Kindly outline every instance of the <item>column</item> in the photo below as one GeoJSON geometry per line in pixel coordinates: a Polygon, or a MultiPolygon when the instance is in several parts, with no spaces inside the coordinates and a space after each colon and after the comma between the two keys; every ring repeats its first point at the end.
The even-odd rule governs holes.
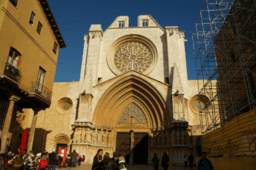
{"type": "Polygon", "coordinates": [[[36,108],[32,109],[34,110],[34,114],[32,122],[30,129],[29,136],[27,143],[27,153],[32,150],[34,138],[36,126],[37,118],[39,110],[38,108],[36,108]]]}
{"type": "Polygon", "coordinates": [[[8,135],[9,130],[12,117],[13,109],[14,109],[14,105],[16,101],[20,100],[20,98],[16,96],[12,96],[9,98],[10,102],[6,116],[2,132],[1,141],[1,153],[4,153],[4,149],[5,149],[6,142],[8,135]]]}

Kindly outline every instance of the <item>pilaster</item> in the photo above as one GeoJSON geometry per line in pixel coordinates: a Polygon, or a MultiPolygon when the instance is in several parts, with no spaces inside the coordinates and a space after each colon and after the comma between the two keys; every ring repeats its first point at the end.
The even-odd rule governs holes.
{"type": "Polygon", "coordinates": [[[86,69],[85,80],[87,80],[83,82],[82,89],[80,90],[84,91],[88,94],[92,94],[92,88],[97,84],[98,78],[98,68],[99,62],[100,50],[103,33],[101,26],[102,25],[91,25],[89,32],[89,39],[88,54],[85,69],[86,69]]]}
{"type": "Polygon", "coordinates": [[[179,69],[180,77],[182,77],[181,82],[184,88],[184,92],[185,92],[187,87],[188,81],[186,60],[185,51],[185,46],[184,42],[187,41],[183,38],[185,38],[185,32],[183,31],[179,31],[179,27],[177,26],[173,26],[171,27],[167,27],[165,28],[165,32],[167,43],[167,53],[168,57],[169,73],[169,78],[171,81],[172,77],[172,68],[174,64],[175,63],[176,63],[179,69]]]}
{"type": "MultiPolygon", "coordinates": [[[[83,85],[82,87],[83,84],[85,75],[87,59],[88,59],[87,56],[88,58],[88,53],[89,39],[89,35],[84,35],[84,46],[82,59],[81,70],[80,74],[80,78],[79,82],[80,81],[81,88],[82,90],[83,88],[82,89],[83,85]]],[[[81,93],[83,92],[81,89],[81,92],[81,93]]]]}

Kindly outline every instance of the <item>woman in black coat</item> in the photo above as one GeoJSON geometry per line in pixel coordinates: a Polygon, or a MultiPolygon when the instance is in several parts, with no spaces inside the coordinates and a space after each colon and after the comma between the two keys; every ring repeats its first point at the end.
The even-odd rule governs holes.
{"type": "Polygon", "coordinates": [[[115,168],[114,163],[116,162],[112,161],[114,160],[109,157],[109,153],[107,151],[104,155],[104,158],[102,162],[103,166],[103,170],[115,170],[115,168]]]}
{"type": "Polygon", "coordinates": [[[160,161],[157,156],[157,153],[155,153],[153,159],[152,157],[152,161],[154,165],[154,170],[158,170],[158,162],[160,161]]]}
{"type": "Polygon", "coordinates": [[[101,149],[100,148],[97,152],[97,153],[94,157],[93,161],[92,170],[102,170],[102,158],[103,150],[101,149]]]}
{"type": "Polygon", "coordinates": [[[168,156],[166,153],[164,153],[162,159],[162,165],[164,169],[164,170],[168,170],[169,157],[168,156]]]}

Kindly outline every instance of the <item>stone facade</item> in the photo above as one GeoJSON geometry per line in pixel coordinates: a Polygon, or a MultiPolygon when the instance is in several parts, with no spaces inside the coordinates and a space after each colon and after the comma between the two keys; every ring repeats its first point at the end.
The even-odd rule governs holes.
{"type": "Polygon", "coordinates": [[[98,148],[103,148],[104,152],[108,152],[112,155],[116,148],[116,137],[118,132],[148,133],[148,163],[155,152],[162,154],[166,151],[170,157],[173,164],[182,164],[184,155],[195,154],[196,139],[192,135],[200,135],[200,131],[194,128],[200,126],[199,117],[199,106],[203,107],[204,105],[202,98],[198,93],[197,81],[193,80],[188,80],[187,72],[185,48],[185,31],[179,31],[178,26],[162,28],[150,15],[142,15],[138,17],[138,27],[129,27],[129,20],[128,16],[120,16],[103,32],[101,25],[91,25],[88,35],[84,35],[84,46],[81,69],[80,80],[77,82],[66,82],[54,84],[51,107],[38,116],[38,121],[37,128],[45,129],[43,147],[37,147],[41,144],[35,142],[33,150],[39,152],[38,148],[44,148],[48,151],[56,147],[57,144],[67,144],[69,150],[74,149],[81,154],[86,156],[87,162],[91,162],[98,148]],[[61,135],[64,140],[58,142],[61,135]]]}

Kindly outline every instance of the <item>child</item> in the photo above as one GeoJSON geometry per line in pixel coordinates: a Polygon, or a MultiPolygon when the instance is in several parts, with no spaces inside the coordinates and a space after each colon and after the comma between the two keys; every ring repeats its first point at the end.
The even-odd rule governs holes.
{"type": "Polygon", "coordinates": [[[126,164],[125,159],[123,156],[120,156],[119,159],[119,164],[118,169],[121,170],[127,170],[125,166],[125,162],[126,164]]]}

